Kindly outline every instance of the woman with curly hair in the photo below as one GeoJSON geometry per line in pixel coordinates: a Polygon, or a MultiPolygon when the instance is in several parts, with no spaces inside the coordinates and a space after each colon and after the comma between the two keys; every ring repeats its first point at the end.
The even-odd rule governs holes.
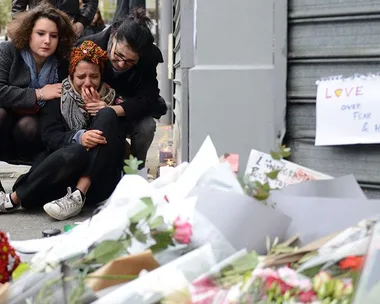
{"type": "MultiPolygon", "coordinates": [[[[67,55],[74,42],[75,36],[69,19],[66,14],[47,4],[42,4],[27,12],[21,13],[8,25],[8,33],[11,41],[0,43],[0,160],[31,162],[39,152],[43,151],[43,146],[40,137],[38,112],[43,105],[50,100],[60,97],[62,85],[58,83],[58,69],[60,59],[67,55]]],[[[0,182],[0,201],[4,193],[0,182]]]]}
{"type": "Polygon", "coordinates": [[[121,104],[123,100],[117,97],[115,91],[105,83],[101,81],[101,74],[108,59],[107,53],[91,41],[84,41],[80,46],[72,50],[69,60],[69,77],[62,81],[62,94],[60,98],[47,103],[41,111],[42,139],[47,149],[46,154],[41,156],[29,172],[16,182],[13,193],[8,196],[8,203],[2,207],[3,212],[14,210],[21,206],[28,208],[40,206],[45,203],[44,210],[52,217],[58,220],[63,220],[79,214],[86,200],[90,204],[96,204],[108,198],[116,187],[121,178],[126,134],[125,117],[120,117],[123,113],[121,104]]]}

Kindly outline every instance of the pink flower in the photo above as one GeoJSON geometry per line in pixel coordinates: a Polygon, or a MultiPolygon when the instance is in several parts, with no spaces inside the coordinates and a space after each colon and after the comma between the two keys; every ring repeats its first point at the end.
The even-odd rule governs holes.
{"type": "Polygon", "coordinates": [[[265,287],[267,291],[269,291],[275,288],[279,287],[281,295],[284,295],[287,291],[292,289],[292,287],[288,285],[283,281],[280,279],[273,277],[268,277],[265,283],[265,287]]]}
{"type": "Polygon", "coordinates": [[[323,284],[327,283],[328,282],[332,279],[332,277],[329,273],[325,271],[320,271],[313,279],[313,286],[314,290],[319,290],[323,284]]]}
{"type": "Polygon", "coordinates": [[[271,277],[278,278],[278,274],[277,274],[276,270],[269,268],[257,268],[252,272],[252,276],[254,279],[259,278],[265,279],[269,277],[271,277]]]}
{"type": "Polygon", "coordinates": [[[317,298],[317,296],[315,292],[313,291],[308,291],[306,292],[301,292],[297,298],[298,302],[305,303],[309,303],[315,301],[317,298]]]}
{"type": "Polygon", "coordinates": [[[185,221],[182,221],[178,216],[174,222],[174,239],[178,242],[184,244],[189,244],[191,239],[192,233],[192,226],[189,222],[185,221]]]}
{"type": "Polygon", "coordinates": [[[288,267],[283,267],[277,270],[280,278],[281,279],[287,284],[292,287],[297,288],[303,291],[308,291],[312,289],[312,284],[310,279],[297,273],[295,270],[288,267]]]}

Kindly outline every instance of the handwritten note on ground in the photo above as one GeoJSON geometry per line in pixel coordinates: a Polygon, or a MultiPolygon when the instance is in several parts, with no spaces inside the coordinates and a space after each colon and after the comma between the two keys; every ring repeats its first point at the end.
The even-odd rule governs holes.
{"type": "Polygon", "coordinates": [[[246,168],[245,175],[249,177],[250,181],[259,181],[263,183],[268,182],[272,188],[278,188],[280,189],[288,185],[298,183],[309,180],[331,179],[332,177],[286,160],[280,160],[282,161],[275,160],[268,154],[255,150],[251,150],[246,168]],[[269,180],[265,174],[274,170],[280,170],[280,171],[276,180],[269,180]]]}
{"type": "Polygon", "coordinates": [[[315,145],[320,146],[334,145],[380,143],[380,77],[374,77],[321,81],[318,86],[316,112],[316,138],[315,145]]]}

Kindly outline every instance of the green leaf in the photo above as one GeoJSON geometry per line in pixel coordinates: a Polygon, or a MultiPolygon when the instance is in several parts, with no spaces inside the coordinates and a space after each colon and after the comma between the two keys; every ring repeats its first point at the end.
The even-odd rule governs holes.
{"type": "Polygon", "coordinates": [[[262,189],[257,189],[256,193],[254,194],[254,198],[260,201],[264,201],[265,200],[269,197],[270,193],[261,188],[262,189]]]}
{"type": "Polygon", "coordinates": [[[131,155],[130,155],[129,159],[126,159],[125,162],[126,166],[124,166],[124,172],[127,174],[136,174],[138,170],[138,166],[144,162],[142,161],[141,161],[131,155]]]}
{"type": "Polygon", "coordinates": [[[123,171],[124,169],[125,174],[131,174],[129,175],[135,174],[138,172],[134,170],[127,166],[124,166],[123,171]]]}
{"type": "Polygon", "coordinates": [[[272,190],[271,189],[269,183],[266,183],[262,185],[262,188],[263,190],[268,192],[272,190]]]}
{"type": "Polygon", "coordinates": [[[122,241],[121,242],[125,249],[129,248],[131,246],[131,242],[132,242],[130,238],[128,238],[122,241]]]}
{"type": "Polygon", "coordinates": [[[284,145],[280,147],[280,152],[283,158],[286,158],[290,156],[291,154],[291,150],[290,148],[285,146],[286,145],[284,145]]]}
{"type": "Polygon", "coordinates": [[[21,277],[22,275],[23,274],[29,270],[30,270],[30,265],[27,263],[20,263],[15,270],[14,270],[12,274],[12,278],[14,281],[21,277]]]}
{"type": "Polygon", "coordinates": [[[254,185],[256,188],[260,188],[264,185],[259,181],[254,181],[254,185]]]}
{"type": "Polygon", "coordinates": [[[105,240],[95,247],[88,255],[86,259],[87,261],[91,261],[102,264],[105,264],[117,257],[121,255],[125,250],[124,245],[121,241],[107,240],[105,240]]]}
{"type": "Polygon", "coordinates": [[[153,220],[149,225],[150,229],[152,230],[157,228],[163,224],[164,224],[164,220],[162,216],[160,216],[154,219],[153,220]]]}
{"type": "Polygon", "coordinates": [[[147,239],[146,235],[140,230],[137,229],[135,233],[134,232],[134,236],[139,242],[143,243],[146,243],[147,239]]]}
{"type": "Polygon", "coordinates": [[[281,160],[282,158],[282,157],[281,153],[277,152],[271,151],[271,157],[275,160],[281,160]]]}
{"type": "Polygon", "coordinates": [[[141,200],[146,206],[143,210],[137,213],[137,214],[130,218],[131,223],[138,223],[140,220],[145,219],[152,215],[154,213],[155,209],[151,198],[147,197],[145,198],[141,198],[141,200]]]}
{"type": "Polygon", "coordinates": [[[153,239],[156,241],[156,244],[151,247],[152,252],[156,253],[165,249],[169,247],[174,245],[173,239],[172,237],[173,235],[171,231],[161,231],[163,232],[153,231],[156,232],[152,234],[153,239]]]}
{"type": "Polygon", "coordinates": [[[149,197],[145,197],[140,199],[149,207],[147,208],[152,208],[153,210],[154,206],[152,199],[149,197]]]}
{"type": "Polygon", "coordinates": [[[271,248],[271,244],[270,237],[268,236],[266,236],[266,245],[267,253],[269,253],[271,248]]]}
{"type": "Polygon", "coordinates": [[[276,170],[266,173],[266,176],[270,179],[275,180],[273,179],[277,179],[278,175],[281,171],[282,170],[276,170]]]}

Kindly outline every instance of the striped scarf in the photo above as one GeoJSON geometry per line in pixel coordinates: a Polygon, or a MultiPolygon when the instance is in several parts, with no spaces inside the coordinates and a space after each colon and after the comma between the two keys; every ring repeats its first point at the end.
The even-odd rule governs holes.
{"type": "MultiPolygon", "coordinates": [[[[87,129],[91,121],[91,116],[86,112],[85,107],[85,103],[81,96],[81,94],[76,91],[70,79],[71,78],[65,78],[62,83],[61,108],[61,113],[65,120],[70,130],[77,131],[83,129],[87,129]]],[[[99,92],[102,101],[104,101],[107,105],[111,105],[114,103],[116,95],[115,90],[109,87],[106,83],[102,82],[99,92]]]]}

